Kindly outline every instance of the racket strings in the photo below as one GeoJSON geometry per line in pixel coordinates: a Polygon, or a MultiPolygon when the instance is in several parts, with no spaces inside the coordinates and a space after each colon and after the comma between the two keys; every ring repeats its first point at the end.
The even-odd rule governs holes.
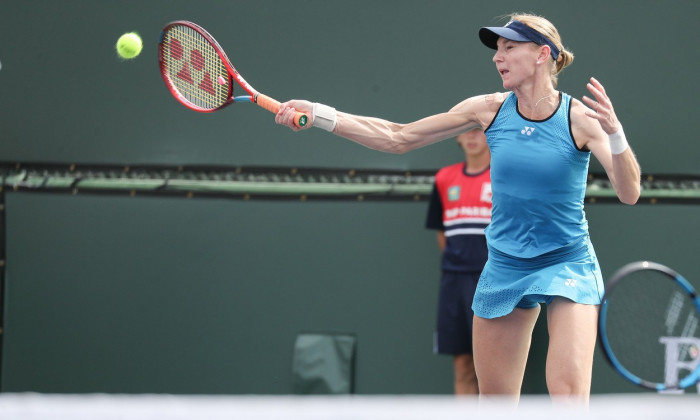
{"type": "Polygon", "coordinates": [[[230,86],[227,67],[211,43],[197,31],[186,26],[172,26],[163,37],[163,57],[167,74],[171,84],[185,100],[202,109],[211,110],[218,108],[226,103],[229,97],[230,86]]]}
{"type": "Polygon", "coordinates": [[[607,337],[613,353],[623,367],[648,382],[670,386],[677,386],[682,378],[688,375],[700,361],[700,337],[698,329],[698,313],[692,298],[680,288],[676,282],[663,273],[649,270],[632,273],[616,284],[614,292],[608,296],[606,323],[607,337]]]}
{"type": "MultiPolygon", "coordinates": [[[[678,360],[682,362],[693,362],[698,363],[700,356],[700,345],[690,342],[683,342],[680,347],[678,360]]],[[[694,313],[690,312],[687,317],[683,328],[681,332],[681,337],[687,338],[700,337],[698,330],[698,318],[694,313]]]]}

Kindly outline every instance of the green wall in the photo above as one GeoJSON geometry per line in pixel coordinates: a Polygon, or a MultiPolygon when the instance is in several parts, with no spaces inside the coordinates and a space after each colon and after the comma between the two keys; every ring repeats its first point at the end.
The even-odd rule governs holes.
{"type": "MultiPolygon", "coordinates": [[[[144,197],[127,198],[10,192],[6,193],[7,255],[2,372],[2,391],[74,392],[283,394],[292,392],[292,348],[296,333],[312,331],[351,333],[358,337],[355,392],[362,394],[438,394],[451,392],[451,360],[431,354],[440,258],[433,233],[422,228],[427,203],[355,202],[284,202],[144,197]]],[[[700,227],[695,206],[659,206],[588,205],[592,236],[606,277],[626,262],[648,258],[672,266],[699,287],[693,237],[681,232],[697,232],[700,227]]],[[[524,392],[546,393],[543,373],[547,335],[543,315],[537,328],[524,392]]],[[[597,356],[593,392],[634,392],[597,356]]]]}
{"type": "MultiPolygon", "coordinates": [[[[299,202],[45,194],[6,191],[6,263],[1,391],[223,393],[283,394],[291,392],[291,350],[298,331],[352,332],[358,339],[355,391],[364,394],[451,393],[451,360],[431,354],[439,260],[433,233],[423,229],[425,202],[299,202]]],[[[495,18],[525,6],[514,0],[487,2],[452,0],[258,1],[188,0],[52,1],[27,0],[0,3],[0,133],[0,162],[313,167],[432,170],[460,159],[451,140],[400,156],[378,153],[314,129],[299,134],[275,125],[270,113],[249,105],[236,105],[215,114],[198,114],[182,108],[168,93],[157,70],[156,44],[160,30],[170,20],[189,19],[210,30],[248,81],[262,91],[281,100],[298,97],[324,102],[346,111],[405,122],[446,110],[467,96],[502,90],[489,50],[478,43],[478,27],[504,23],[495,18]],[[147,44],[140,58],[126,63],[117,58],[112,45],[122,32],[138,30],[147,44]]],[[[557,26],[577,61],[561,75],[559,87],[580,99],[590,75],[604,82],[645,173],[697,173],[696,111],[698,55],[690,52],[700,4],[697,0],[587,1],[532,0],[526,9],[549,17],[557,26]]],[[[696,206],[588,205],[592,236],[606,276],[627,262],[648,258],[671,266],[698,284],[693,237],[699,226],[696,206]]],[[[530,393],[546,392],[543,373],[546,326],[539,322],[524,391],[530,393]]],[[[631,392],[636,390],[622,381],[597,356],[593,392],[631,392]]]]}
{"type": "Polygon", "coordinates": [[[482,2],[462,0],[295,0],[118,0],[25,0],[0,3],[0,61],[0,160],[80,163],[261,165],[409,169],[431,169],[441,166],[455,154],[449,141],[401,156],[376,153],[318,130],[296,133],[274,124],[271,113],[241,103],[214,114],[198,114],[183,108],[171,97],[159,76],[156,47],[161,28],[170,20],[187,19],[203,25],[218,39],[239,71],[258,89],[281,100],[300,97],[330,104],[342,110],[405,122],[447,110],[468,96],[503,90],[492,60],[493,51],[480,44],[477,35],[479,26],[504,24],[498,17],[522,8],[546,16],[559,28],[566,46],[577,55],[573,65],[561,74],[559,88],[581,99],[589,77],[595,76],[605,84],[628,136],[647,173],[697,173],[699,119],[695,119],[699,57],[691,51],[700,4],[697,0],[594,0],[583,2],[552,0],[482,2]],[[120,34],[134,30],[141,32],[146,46],[138,59],[124,63],[117,58],[113,45],[120,34]]]}
{"type": "Polygon", "coordinates": [[[356,391],[363,393],[427,393],[450,388],[439,380],[449,367],[448,361],[432,356],[432,338],[439,260],[434,235],[422,228],[426,204],[263,202],[145,198],[130,199],[23,193],[7,194],[7,291],[2,373],[4,391],[230,393],[291,393],[292,348],[296,334],[303,331],[349,332],[358,335],[356,391]]]}

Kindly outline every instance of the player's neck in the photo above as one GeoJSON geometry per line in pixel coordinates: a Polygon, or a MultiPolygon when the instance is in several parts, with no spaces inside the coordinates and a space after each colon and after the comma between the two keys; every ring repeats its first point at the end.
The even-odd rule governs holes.
{"type": "Polygon", "coordinates": [[[518,101],[518,110],[527,118],[534,119],[548,117],[556,108],[559,102],[559,98],[558,91],[550,84],[547,86],[538,88],[534,86],[530,89],[523,88],[515,91],[518,101]]]}

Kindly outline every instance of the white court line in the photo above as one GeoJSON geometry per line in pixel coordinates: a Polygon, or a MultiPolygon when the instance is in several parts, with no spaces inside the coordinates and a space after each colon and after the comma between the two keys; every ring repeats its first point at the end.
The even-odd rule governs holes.
{"type": "Polygon", "coordinates": [[[541,420],[545,418],[571,420],[585,419],[616,420],[633,418],[637,420],[665,420],[698,418],[700,411],[700,395],[660,395],[649,393],[622,395],[593,395],[589,409],[573,406],[553,405],[547,396],[523,396],[517,409],[497,398],[484,405],[474,398],[457,398],[450,396],[338,396],[334,397],[254,396],[186,396],[164,395],[117,395],[97,394],[79,395],[13,394],[0,394],[0,419],[5,420],[174,420],[195,419],[218,420],[455,420],[477,419],[482,420],[498,419],[541,420]]]}

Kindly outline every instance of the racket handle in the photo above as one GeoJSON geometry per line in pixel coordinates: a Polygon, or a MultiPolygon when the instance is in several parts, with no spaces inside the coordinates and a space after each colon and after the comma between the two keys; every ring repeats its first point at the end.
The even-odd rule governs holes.
{"type": "MultiPolygon", "coordinates": [[[[278,112],[281,106],[280,102],[270,97],[260,93],[258,93],[254,98],[256,103],[263,108],[271,112],[276,113],[278,112]]],[[[306,114],[300,112],[296,112],[294,119],[294,123],[297,127],[301,128],[305,126],[308,122],[308,118],[306,114]]]]}

